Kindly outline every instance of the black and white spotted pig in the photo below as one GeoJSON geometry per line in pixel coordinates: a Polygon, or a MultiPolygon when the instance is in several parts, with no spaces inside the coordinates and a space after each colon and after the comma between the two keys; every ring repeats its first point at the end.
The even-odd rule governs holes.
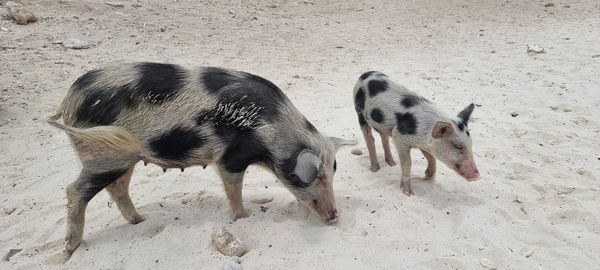
{"type": "Polygon", "coordinates": [[[474,107],[473,103],[469,105],[456,116],[449,116],[437,108],[429,101],[404,87],[393,82],[384,74],[374,71],[370,71],[361,75],[354,89],[354,101],[359,123],[367,145],[371,166],[371,171],[376,172],[379,168],[371,127],[380,133],[386,162],[391,166],[395,165],[389,145],[389,137],[391,136],[398,152],[402,171],[401,185],[404,193],[409,196],[413,193],[410,180],[411,162],[410,152],[411,148],[419,148],[429,163],[425,173],[425,180],[431,180],[435,175],[437,158],[469,181],[473,181],[480,177],[472,153],[472,143],[467,124],[474,107]]]}
{"type": "Polygon", "coordinates": [[[220,174],[235,219],[248,216],[242,204],[242,185],[245,169],[252,164],[259,164],[272,171],[297,199],[316,211],[327,223],[335,223],[338,218],[332,186],[336,168],[335,153],[336,146],[350,142],[339,139],[324,137],[293,105],[276,85],[261,77],[247,73],[211,67],[185,69],[177,65],[156,63],[126,63],[97,69],[87,72],[75,81],[57,112],[48,122],[66,131],[82,163],[82,169],[78,179],[68,186],[66,250],[71,254],[82,240],[85,210],[88,203],[104,187],[115,201],[124,218],[134,224],[143,221],[129,197],[128,186],[135,164],[140,161],[156,164],[164,169],[214,164],[220,174]],[[64,124],[56,122],[61,117],[64,124]]]}

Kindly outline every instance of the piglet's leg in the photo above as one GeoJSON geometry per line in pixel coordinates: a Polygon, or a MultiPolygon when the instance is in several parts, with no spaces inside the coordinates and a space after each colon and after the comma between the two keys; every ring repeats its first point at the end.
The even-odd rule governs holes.
{"type": "Polygon", "coordinates": [[[396,164],[393,158],[390,147],[389,140],[389,136],[382,133],[380,133],[380,135],[384,151],[385,159],[385,160],[389,166],[395,166],[396,164]]]}
{"type": "Polygon", "coordinates": [[[425,172],[425,175],[424,180],[431,180],[435,177],[436,171],[436,159],[429,153],[423,150],[421,150],[423,154],[427,161],[427,168],[425,172]]]}
{"type": "Polygon", "coordinates": [[[399,157],[402,172],[401,185],[402,190],[405,195],[409,196],[413,195],[410,176],[411,174],[411,169],[412,163],[411,159],[410,152],[411,147],[407,145],[402,143],[399,135],[395,134],[393,137],[399,157]]]}
{"type": "Polygon", "coordinates": [[[244,172],[235,173],[229,172],[220,166],[219,170],[224,186],[224,188],[232,210],[234,221],[240,218],[244,218],[249,216],[243,205],[242,197],[242,193],[243,181],[244,172]]]}
{"type": "Polygon", "coordinates": [[[374,139],[372,132],[372,128],[367,124],[366,124],[361,127],[361,128],[367,147],[369,154],[370,161],[371,165],[371,171],[374,172],[378,171],[380,167],[379,166],[379,162],[378,164],[375,146],[374,139]]]}

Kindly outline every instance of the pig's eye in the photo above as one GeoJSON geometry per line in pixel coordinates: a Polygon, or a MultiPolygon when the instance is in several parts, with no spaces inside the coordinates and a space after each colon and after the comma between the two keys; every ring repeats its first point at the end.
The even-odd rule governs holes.
{"type": "Polygon", "coordinates": [[[333,167],[334,173],[337,169],[337,163],[335,159],[334,161],[333,167]]]}
{"type": "Polygon", "coordinates": [[[462,150],[463,148],[464,147],[460,144],[454,144],[454,147],[457,149],[462,150]]]}

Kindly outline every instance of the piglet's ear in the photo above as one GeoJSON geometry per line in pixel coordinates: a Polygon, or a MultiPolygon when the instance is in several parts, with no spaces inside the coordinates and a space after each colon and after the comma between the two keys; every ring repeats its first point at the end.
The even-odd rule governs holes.
{"type": "Polygon", "coordinates": [[[470,116],[474,109],[475,105],[472,103],[469,105],[460,112],[458,113],[458,117],[464,121],[466,124],[469,120],[470,116]]]}
{"type": "Polygon", "coordinates": [[[308,149],[304,149],[298,154],[295,168],[291,175],[292,181],[298,186],[302,187],[306,187],[310,185],[317,177],[319,170],[321,166],[321,161],[317,155],[312,151],[308,149]]]}
{"type": "Polygon", "coordinates": [[[438,121],[435,125],[432,132],[432,136],[434,139],[447,138],[453,133],[453,129],[452,124],[448,122],[438,121]]]}
{"type": "Polygon", "coordinates": [[[353,139],[352,140],[344,139],[336,137],[328,137],[329,140],[332,141],[335,147],[335,150],[338,151],[342,146],[347,145],[353,145],[357,144],[357,141],[353,139]]]}

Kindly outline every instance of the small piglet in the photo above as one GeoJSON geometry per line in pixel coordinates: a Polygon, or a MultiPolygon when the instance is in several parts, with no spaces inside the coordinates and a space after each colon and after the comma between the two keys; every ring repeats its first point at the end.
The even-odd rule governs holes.
{"type": "Polygon", "coordinates": [[[72,253],[82,241],[86,206],[95,195],[105,188],[115,201],[123,217],[134,224],[144,220],[131,201],[128,188],[135,164],[141,161],[156,164],[164,169],[176,167],[182,170],[188,166],[214,164],[221,177],[235,219],[248,216],[241,200],[244,172],[249,165],[258,164],[273,172],[298,200],[317,212],[326,223],[333,224],[338,218],[332,186],[336,166],[335,153],[337,146],[353,142],[323,136],[294,106],[278,87],[264,78],[248,73],[211,67],[188,69],[176,65],[157,63],[127,63],[95,69],[84,74],[74,82],[56,114],[50,118],[49,123],[66,131],[82,163],[80,176],[67,187],[67,220],[66,251],[72,253]],[[60,117],[64,123],[57,122],[60,117]]]}
{"type": "Polygon", "coordinates": [[[360,126],[366,142],[369,154],[371,166],[371,171],[375,172],[379,169],[371,126],[380,133],[386,162],[391,166],[395,165],[389,145],[389,137],[391,136],[399,155],[402,172],[401,185],[404,194],[409,196],[413,193],[410,180],[411,168],[411,161],[410,152],[411,148],[419,148],[427,160],[428,166],[425,172],[425,180],[431,180],[435,175],[437,158],[470,182],[478,179],[479,175],[472,153],[472,143],[467,124],[474,107],[472,103],[454,117],[449,116],[434,106],[431,102],[406,88],[393,82],[384,74],[374,71],[370,71],[361,75],[354,89],[354,102],[360,126]]]}

